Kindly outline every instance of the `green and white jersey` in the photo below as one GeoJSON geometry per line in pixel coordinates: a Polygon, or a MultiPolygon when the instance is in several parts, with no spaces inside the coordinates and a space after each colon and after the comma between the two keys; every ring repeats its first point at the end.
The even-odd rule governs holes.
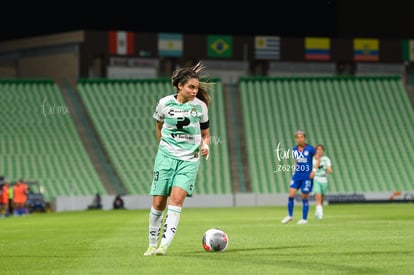
{"type": "Polygon", "coordinates": [[[326,156],[322,156],[320,162],[320,168],[315,167],[316,160],[314,157],[313,162],[314,168],[316,168],[317,169],[315,173],[314,180],[316,180],[320,182],[327,183],[328,181],[327,167],[330,166],[331,166],[331,160],[326,156]]]}
{"type": "Polygon", "coordinates": [[[154,118],[159,121],[164,122],[161,132],[161,140],[159,146],[159,150],[169,157],[186,161],[196,161],[200,159],[200,147],[202,143],[200,124],[208,122],[208,109],[205,103],[196,97],[194,100],[183,103],[178,102],[175,95],[170,95],[160,99],[157,104],[153,117],[154,118]]]}

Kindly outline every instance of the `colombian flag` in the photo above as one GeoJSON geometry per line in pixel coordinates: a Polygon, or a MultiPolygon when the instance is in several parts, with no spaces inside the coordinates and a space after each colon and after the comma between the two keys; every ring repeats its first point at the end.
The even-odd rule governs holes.
{"type": "Polygon", "coordinates": [[[306,37],[305,40],[305,59],[308,60],[330,60],[331,58],[330,45],[330,38],[314,38],[306,37]]]}
{"type": "Polygon", "coordinates": [[[356,38],[353,40],[354,50],[354,60],[357,61],[378,61],[379,59],[379,40],[377,39],[362,39],[356,38]]]}

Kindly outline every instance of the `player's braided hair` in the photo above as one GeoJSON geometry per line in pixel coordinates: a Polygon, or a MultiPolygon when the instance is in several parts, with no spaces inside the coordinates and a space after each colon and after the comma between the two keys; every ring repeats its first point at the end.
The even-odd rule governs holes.
{"type": "Polygon", "coordinates": [[[179,68],[174,71],[171,78],[172,85],[176,88],[176,91],[178,91],[178,84],[180,83],[184,85],[188,80],[193,78],[198,79],[200,84],[198,92],[196,97],[203,101],[208,107],[210,100],[210,96],[208,92],[212,87],[216,83],[205,81],[201,81],[201,79],[206,79],[207,77],[206,75],[202,74],[205,67],[201,62],[199,62],[192,67],[179,68]]]}

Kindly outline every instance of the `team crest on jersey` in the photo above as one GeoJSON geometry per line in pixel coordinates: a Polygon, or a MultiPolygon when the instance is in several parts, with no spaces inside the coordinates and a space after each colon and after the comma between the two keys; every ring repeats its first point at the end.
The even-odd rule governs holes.
{"type": "Polygon", "coordinates": [[[308,156],[309,154],[308,150],[307,152],[306,150],[304,153],[305,156],[308,156]]]}
{"type": "Polygon", "coordinates": [[[190,114],[192,117],[196,117],[197,116],[197,112],[196,108],[192,108],[190,114]]]}

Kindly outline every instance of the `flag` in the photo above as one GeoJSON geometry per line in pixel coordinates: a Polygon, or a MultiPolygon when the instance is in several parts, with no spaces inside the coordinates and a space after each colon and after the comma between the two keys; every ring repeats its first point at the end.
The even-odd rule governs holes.
{"type": "Polygon", "coordinates": [[[134,42],[134,33],[132,32],[120,31],[110,31],[109,34],[109,53],[112,55],[134,55],[135,53],[134,42]]]}
{"type": "Polygon", "coordinates": [[[405,61],[409,61],[413,62],[414,60],[414,40],[404,40],[402,41],[403,53],[403,60],[405,61]]]}
{"type": "Polygon", "coordinates": [[[258,59],[263,59],[276,60],[280,59],[280,37],[276,36],[255,36],[255,58],[258,59]]]}
{"type": "Polygon", "coordinates": [[[222,36],[214,35],[209,35],[207,40],[208,56],[209,57],[232,57],[232,36],[220,35],[222,36]]]}
{"type": "Polygon", "coordinates": [[[183,55],[183,35],[181,34],[167,33],[159,33],[158,36],[158,50],[159,56],[180,57],[183,55]]]}
{"type": "Polygon", "coordinates": [[[305,40],[305,59],[308,60],[330,60],[331,58],[331,51],[330,53],[331,42],[329,38],[314,38],[306,37],[305,40]]]}
{"type": "Polygon", "coordinates": [[[379,40],[377,39],[360,39],[356,38],[353,40],[354,50],[354,60],[357,61],[378,61],[379,59],[379,40]]]}

